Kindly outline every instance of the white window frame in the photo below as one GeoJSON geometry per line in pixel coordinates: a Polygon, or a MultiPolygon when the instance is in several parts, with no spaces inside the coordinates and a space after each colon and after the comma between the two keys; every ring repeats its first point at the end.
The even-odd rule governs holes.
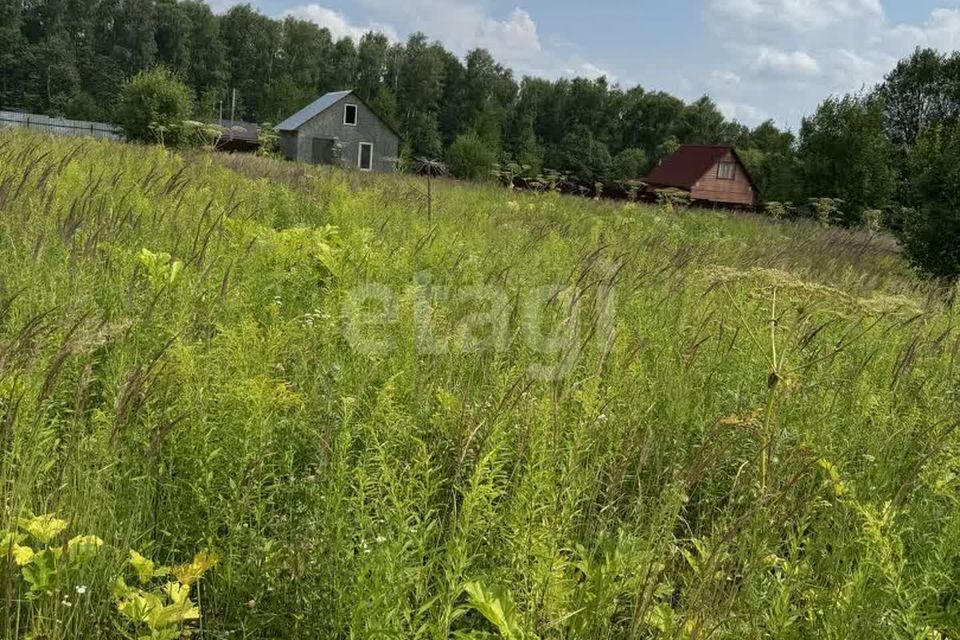
{"type": "Polygon", "coordinates": [[[359,116],[359,112],[357,104],[351,103],[347,103],[344,105],[344,109],[343,124],[346,126],[358,126],[359,116]],[[354,111],[354,122],[352,123],[348,122],[347,117],[348,112],[350,107],[353,107],[354,111]]]}
{"type": "Polygon", "coordinates": [[[374,163],[374,144],[371,142],[360,142],[358,148],[358,168],[362,171],[372,171],[374,163]],[[370,149],[370,165],[368,168],[364,168],[362,164],[362,153],[364,146],[368,146],[370,149]]]}
{"type": "Polygon", "coordinates": [[[736,179],[737,163],[735,162],[722,161],[718,163],[717,176],[718,180],[728,180],[732,181],[736,179]],[[724,176],[722,172],[724,167],[725,166],[730,166],[732,169],[729,177],[724,176]]]}

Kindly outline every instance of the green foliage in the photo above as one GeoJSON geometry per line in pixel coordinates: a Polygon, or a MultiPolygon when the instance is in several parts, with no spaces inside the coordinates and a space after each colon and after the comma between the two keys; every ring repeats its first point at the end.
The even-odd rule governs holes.
{"type": "Polygon", "coordinates": [[[891,146],[884,134],[883,121],[883,105],[879,100],[856,96],[846,96],[824,100],[813,116],[804,119],[800,130],[798,156],[804,176],[803,188],[809,196],[824,197],[844,200],[846,206],[842,215],[836,222],[849,226],[861,224],[863,210],[882,208],[888,204],[896,186],[896,178],[891,159],[891,146]]]}
{"type": "Polygon", "coordinates": [[[666,210],[672,212],[678,207],[685,207],[690,205],[691,201],[691,196],[689,192],[679,189],[669,188],[655,190],[656,201],[666,210]]]}
{"type": "Polygon", "coordinates": [[[174,145],[186,135],[177,129],[192,113],[192,103],[189,90],[175,73],[164,67],[156,67],[148,71],[142,71],[129,80],[121,90],[118,111],[118,122],[123,128],[128,139],[143,141],[155,141],[174,145]]]}
{"type": "MultiPolygon", "coordinates": [[[[801,217],[774,225],[751,215],[564,197],[554,191],[563,175],[543,173],[540,193],[433,180],[433,215],[427,219],[423,176],[369,175],[244,156],[0,132],[0,152],[0,204],[0,484],[1,572],[0,638],[163,638],[539,638],[947,638],[960,624],[954,596],[960,579],[956,327],[958,310],[944,301],[949,291],[918,278],[886,235],[823,226],[801,217]],[[20,521],[40,507],[57,515],[20,521]],[[79,550],[68,569],[64,547],[79,550]]],[[[530,167],[503,167],[518,180],[539,180],[530,167]]],[[[604,93],[588,83],[575,91],[594,100],[604,93]]]]}
{"type": "Polygon", "coordinates": [[[451,174],[457,178],[473,180],[482,180],[491,177],[496,161],[495,153],[489,149],[479,135],[472,131],[458,137],[447,151],[447,165],[451,174]]]}
{"type": "Polygon", "coordinates": [[[96,558],[104,544],[98,536],[86,535],[63,539],[68,523],[52,514],[46,514],[35,517],[19,519],[19,531],[0,531],[0,555],[6,562],[7,589],[16,588],[23,598],[22,625],[29,630],[32,637],[44,637],[46,633],[57,633],[56,626],[47,616],[59,605],[71,606],[70,599],[75,594],[83,596],[88,587],[80,584],[80,579],[87,566],[96,558]]]}
{"type": "Polygon", "coordinates": [[[810,198],[807,203],[808,216],[822,225],[827,225],[839,223],[844,220],[843,208],[845,203],[842,199],[836,198],[821,197],[819,198],[810,198]]]}
{"type": "Polygon", "coordinates": [[[955,119],[960,113],[960,55],[955,53],[949,57],[931,49],[918,49],[911,56],[899,62],[877,89],[877,94],[884,106],[885,126],[889,139],[898,148],[908,148],[914,145],[926,127],[955,119]]]}
{"type": "Polygon", "coordinates": [[[259,146],[257,149],[256,154],[261,157],[272,158],[280,158],[281,156],[279,149],[279,134],[275,129],[273,125],[269,123],[264,123],[259,128],[258,134],[259,146]]]}
{"type": "Polygon", "coordinates": [[[655,157],[658,161],[676,152],[681,147],[679,140],[674,136],[670,136],[662,141],[656,148],[655,157]]]}
{"type": "Polygon", "coordinates": [[[784,203],[773,201],[767,201],[764,206],[764,211],[774,219],[786,219],[792,217],[794,214],[794,208],[792,203],[788,202],[784,203]]]}
{"type": "Polygon", "coordinates": [[[576,125],[565,135],[561,144],[556,150],[553,156],[548,159],[551,166],[561,167],[568,171],[582,184],[592,184],[606,180],[610,174],[612,160],[606,145],[602,142],[596,139],[590,129],[583,125],[576,125]]]}
{"type": "Polygon", "coordinates": [[[925,129],[909,154],[907,174],[911,188],[911,198],[917,207],[907,213],[901,233],[906,250],[914,264],[939,277],[954,279],[960,277],[960,126],[954,125],[946,127],[936,126],[925,129]]]}
{"type": "Polygon", "coordinates": [[[191,562],[174,568],[159,567],[134,550],[130,550],[130,566],[135,570],[141,587],[129,587],[122,575],[115,580],[111,590],[117,611],[127,624],[134,629],[138,639],[161,640],[176,640],[188,634],[184,626],[199,620],[201,616],[200,608],[190,598],[190,590],[204,574],[215,566],[219,560],[215,554],[204,552],[197,553],[191,562]],[[154,578],[163,578],[172,574],[174,579],[151,585],[154,578]]]}
{"type": "Polygon", "coordinates": [[[646,174],[648,167],[648,160],[645,152],[641,149],[632,148],[623,150],[613,158],[611,172],[611,177],[619,181],[637,180],[643,178],[646,174]]]}
{"type": "MultiPolygon", "coordinates": [[[[504,640],[532,640],[536,637],[526,632],[521,624],[516,606],[507,590],[498,586],[489,588],[478,582],[472,582],[465,585],[464,589],[469,599],[469,606],[477,611],[491,624],[495,627],[504,640]]],[[[462,633],[457,636],[464,638],[477,637],[477,634],[466,634],[462,633]]]]}

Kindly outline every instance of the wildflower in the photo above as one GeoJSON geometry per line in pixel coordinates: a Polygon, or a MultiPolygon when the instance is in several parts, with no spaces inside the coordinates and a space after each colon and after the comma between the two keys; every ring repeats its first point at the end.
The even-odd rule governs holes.
{"type": "Polygon", "coordinates": [[[75,590],[77,594],[82,596],[83,595],[87,592],[87,586],[85,585],[76,585],[75,590]]]}
{"type": "Polygon", "coordinates": [[[386,538],[384,536],[378,535],[375,540],[378,544],[381,544],[385,542],[386,540],[386,538]]]}

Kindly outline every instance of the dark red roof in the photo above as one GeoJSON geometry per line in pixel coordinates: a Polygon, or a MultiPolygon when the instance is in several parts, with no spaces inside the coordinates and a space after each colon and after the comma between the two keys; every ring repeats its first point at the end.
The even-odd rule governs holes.
{"type": "MultiPolygon", "coordinates": [[[[728,152],[732,152],[742,167],[743,164],[733,147],[722,145],[682,145],[675,153],[663,159],[643,181],[648,184],[655,186],[680,188],[690,190],[704,176],[709,169],[725,156],[728,152]]],[[[753,184],[752,178],[744,168],[745,173],[753,184]]]]}

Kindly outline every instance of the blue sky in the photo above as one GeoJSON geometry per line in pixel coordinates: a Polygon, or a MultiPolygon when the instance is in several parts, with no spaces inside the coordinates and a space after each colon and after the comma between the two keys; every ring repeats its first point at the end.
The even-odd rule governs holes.
{"type": "MultiPolygon", "coordinates": [[[[291,13],[330,28],[335,35],[356,35],[373,28],[399,40],[419,30],[461,55],[473,47],[485,47],[518,73],[546,76],[603,75],[625,87],[639,84],[648,89],[663,89],[689,100],[708,93],[727,115],[752,126],[769,117],[794,130],[825,96],[875,85],[897,60],[921,45],[947,50],[960,49],[960,0],[592,0],[300,0],[252,0],[267,15],[278,16],[291,13]]],[[[216,9],[226,9],[234,0],[212,0],[216,9]]]]}

